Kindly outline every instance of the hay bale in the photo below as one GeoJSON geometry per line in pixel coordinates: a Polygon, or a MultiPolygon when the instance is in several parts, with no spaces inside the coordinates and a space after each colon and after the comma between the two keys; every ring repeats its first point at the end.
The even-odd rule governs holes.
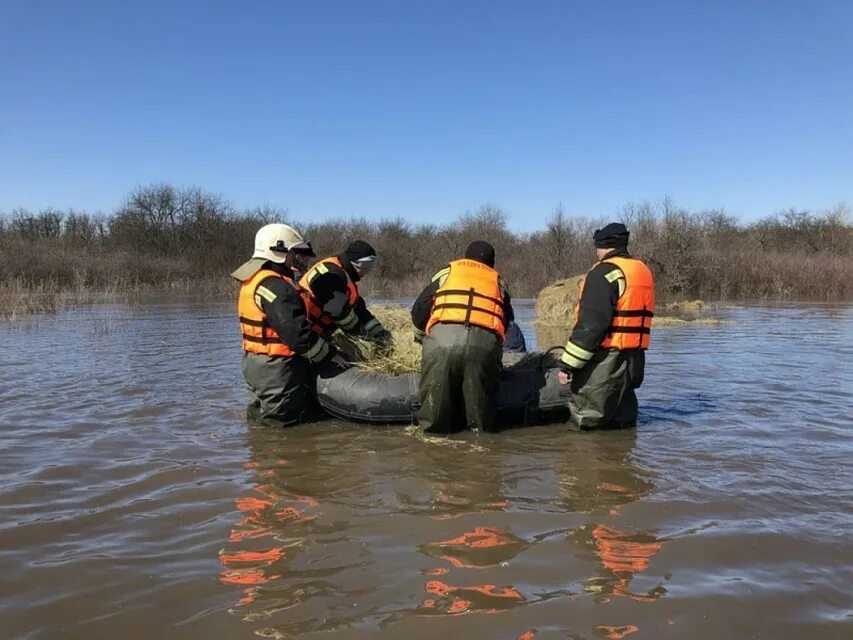
{"type": "MultiPolygon", "coordinates": [[[[578,301],[581,284],[585,275],[583,274],[554,282],[541,290],[536,299],[535,309],[536,313],[535,323],[553,327],[571,326],[574,322],[574,308],[578,301]]],[[[707,304],[700,299],[670,302],[664,305],[659,305],[658,315],[698,315],[707,310],[707,304]]]]}
{"type": "MultiPolygon", "coordinates": [[[[562,345],[567,341],[574,323],[574,308],[578,301],[583,274],[555,282],[542,289],[537,297],[535,308],[536,313],[535,326],[537,343],[543,348],[553,345],[562,345]]],[[[673,302],[662,306],[652,322],[652,327],[659,328],[677,326],[719,324],[723,322],[719,319],[702,317],[707,308],[704,301],[697,299],[693,300],[673,302]]]]}
{"type": "Polygon", "coordinates": [[[361,368],[370,371],[388,373],[404,373],[419,372],[421,363],[421,346],[414,341],[414,331],[409,310],[404,308],[388,305],[379,305],[371,307],[372,313],[393,336],[394,341],[393,348],[389,351],[369,340],[350,336],[339,331],[334,334],[333,341],[347,358],[361,368]]]}
{"type": "MultiPolygon", "coordinates": [[[[388,352],[374,342],[358,337],[353,337],[339,331],[334,334],[333,341],[344,354],[346,358],[360,368],[371,372],[396,374],[420,372],[422,351],[420,344],[414,341],[414,329],[408,309],[389,305],[378,305],[370,308],[373,313],[394,338],[393,348],[388,352]]],[[[544,368],[555,364],[555,354],[530,353],[526,354],[513,354],[506,364],[507,368],[513,369],[544,368]]]]}
{"type": "Polygon", "coordinates": [[[570,335],[573,323],[553,324],[548,324],[537,322],[534,326],[536,338],[536,342],[540,349],[547,349],[559,346],[561,347],[565,345],[570,335]]]}
{"type": "Polygon", "coordinates": [[[580,286],[585,274],[581,274],[552,283],[541,290],[536,299],[535,308],[536,316],[535,323],[554,326],[564,326],[573,322],[573,312],[579,298],[580,286]]]}
{"type": "Polygon", "coordinates": [[[705,303],[700,298],[695,300],[688,300],[672,302],[665,305],[663,309],[664,311],[675,314],[682,314],[699,313],[705,309],[705,303]]]}

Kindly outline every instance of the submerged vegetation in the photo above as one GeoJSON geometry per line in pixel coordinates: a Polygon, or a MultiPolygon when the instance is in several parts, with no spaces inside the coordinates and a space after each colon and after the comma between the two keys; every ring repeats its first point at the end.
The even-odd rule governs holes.
{"type": "MultiPolygon", "coordinates": [[[[853,293],[853,229],[845,206],[817,214],[793,209],[746,225],[722,211],[689,212],[666,200],[658,204],[628,205],[605,220],[568,216],[561,206],[556,207],[543,230],[519,234],[507,228],[508,214],[493,206],[485,206],[446,225],[412,224],[401,218],[378,221],[357,218],[310,222],[292,220],[287,211],[269,207],[239,210],[218,196],[198,189],[177,189],[168,185],[151,185],[135,189],[115,210],[107,214],[51,209],[35,212],[18,209],[0,216],[0,315],[48,312],[97,293],[128,294],[147,291],[192,292],[225,300],[235,294],[235,285],[226,275],[249,255],[256,229],[271,221],[288,221],[301,229],[321,255],[335,254],[355,236],[371,242],[380,254],[379,266],[362,285],[367,296],[413,297],[437,269],[461,254],[472,239],[486,239],[496,246],[499,267],[514,297],[532,297],[549,284],[586,271],[592,264],[591,232],[608,220],[622,220],[631,228],[631,251],[648,262],[655,272],[661,299],[784,299],[847,300],[853,293]]],[[[577,295],[568,288],[559,295],[577,295]]]]}

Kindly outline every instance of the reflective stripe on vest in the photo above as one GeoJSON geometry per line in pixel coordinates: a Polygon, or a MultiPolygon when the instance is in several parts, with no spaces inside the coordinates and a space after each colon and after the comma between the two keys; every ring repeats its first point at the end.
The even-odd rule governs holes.
{"type": "MultiPolygon", "coordinates": [[[[623,350],[648,349],[650,342],[650,334],[651,320],[654,315],[655,297],[653,276],[648,266],[639,259],[624,257],[609,257],[597,264],[609,263],[618,268],[605,276],[608,281],[618,285],[619,296],[611,325],[600,345],[601,348],[623,350]]],[[[585,278],[581,286],[581,297],[585,284],[585,278]]]]}
{"type": "Polygon", "coordinates": [[[249,279],[242,282],[238,300],[238,314],[242,337],[242,347],[247,352],[275,356],[291,356],[296,354],[292,348],[281,340],[273,328],[268,324],[266,316],[255,297],[261,297],[271,302],[276,298],[266,287],[259,286],[262,281],[270,277],[278,277],[293,285],[293,281],[287,277],[268,269],[261,269],[249,279]]]}
{"type": "Polygon", "coordinates": [[[358,325],[358,319],[351,307],[355,305],[359,297],[358,288],[347,273],[347,301],[350,308],[342,318],[335,319],[322,308],[315,296],[311,286],[315,279],[329,272],[328,264],[332,264],[346,271],[337,257],[330,257],[319,261],[309,269],[299,281],[300,293],[305,303],[307,319],[312,330],[321,335],[333,332],[337,326],[346,331],[350,331],[358,325]]]}
{"type": "Polygon", "coordinates": [[[445,280],[439,287],[436,293],[430,317],[426,327],[426,334],[436,323],[444,323],[472,325],[487,329],[497,334],[502,342],[505,337],[503,295],[500,284],[498,271],[484,264],[470,259],[460,259],[450,263],[445,280]]]}

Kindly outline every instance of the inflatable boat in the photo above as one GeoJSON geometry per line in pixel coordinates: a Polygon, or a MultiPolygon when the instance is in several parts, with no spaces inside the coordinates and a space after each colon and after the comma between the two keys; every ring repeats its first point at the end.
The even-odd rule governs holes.
{"type": "MultiPolygon", "coordinates": [[[[354,366],[343,371],[324,370],[317,377],[317,394],[320,405],[328,413],[343,420],[370,423],[411,425],[417,422],[419,373],[396,374],[369,372],[354,366]]],[[[566,420],[569,414],[567,406],[569,387],[559,383],[554,359],[548,353],[504,354],[504,364],[497,401],[499,424],[504,427],[546,423],[566,420]]]]}

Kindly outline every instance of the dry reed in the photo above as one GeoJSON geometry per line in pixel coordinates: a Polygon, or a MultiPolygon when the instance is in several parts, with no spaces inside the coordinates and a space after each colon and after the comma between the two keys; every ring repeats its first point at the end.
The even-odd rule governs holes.
{"type": "Polygon", "coordinates": [[[343,352],[347,358],[355,362],[359,368],[369,371],[398,374],[416,372],[420,372],[421,356],[421,346],[414,341],[415,334],[408,309],[389,305],[377,305],[370,308],[372,312],[393,337],[393,345],[389,350],[372,341],[362,338],[350,336],[341,332],[335,333],[334,342],[343,352]]]}
{"type": "MultiPolygon", "coordinates": [[[[402,219],[375,221],[357,218],[332,220],[305,225],[295,222],[322,255],[334,254],[355,238],[363,238],[375,247],[382,259],[375,272],[363,283],[363,294],[397,297],[415,296],[438,268],[461,255],[470,240],[486,239],[495,246],[500,271],[516,298],[534,295],[549,283],[587,270],[593,257],[592,230],[616,219],[626,222],[632,233],[631,252],[645,259],[655,272],[661,297],[700,298],[715,300],[759,299],[846,300],[853,296],[853,227],[847,207],[816,213],[791,210],[745,225],[721,211],[689,212],[666,200],[658,204],[628,205],[608,220],[593,220],[569,215],[558,205],[542,230],[518,235],[507,227],[508,214],[487,205],[446,225],[412,224],[402,219]]],[[[161,184],[138,187],[106,216],[57,210],[0,212],[0,273],[4,279],[22,278],[29,283],[52,281],[61,289],[74,289],[82,282],[91,292],[111,287],[130,293],[141,287],[164,291],[203,290],[208,295],[230,298],[234,295],[226,274],[245,259],[258,227],[270,221],[288,221],[286,211],[267,207],[239,211],[215,194],[161,184]]],[[[566,315],[571,307],[575,291],[567,291],[566,315]]]]}
{"type": "MultiPolygon", "coordinates": [[[[380,373],[400,374],[420,372],[421,362],[421,345],[414,341],[414,330],[408,309],[389,305],[378,305],[370,308],[373,313],[393,336],[394,344],[390,351],[369,340],[349,336],[340,332],[335,334],[334,341],[347,357],[363,370],[380,373]]],[[[504,354],[504,365],[513,369],[544,368],[556,365],[555,355],[550,353],[504,354]]]]}
{"type": "Polygon", "coordinates": [[[50,280],[32,284],[21,278],[14,278],[0,281],[0,319],[13,321],[23,316],[46,313],[56,312],[58,299],[58,288],[54,282],[50,280]]]}

